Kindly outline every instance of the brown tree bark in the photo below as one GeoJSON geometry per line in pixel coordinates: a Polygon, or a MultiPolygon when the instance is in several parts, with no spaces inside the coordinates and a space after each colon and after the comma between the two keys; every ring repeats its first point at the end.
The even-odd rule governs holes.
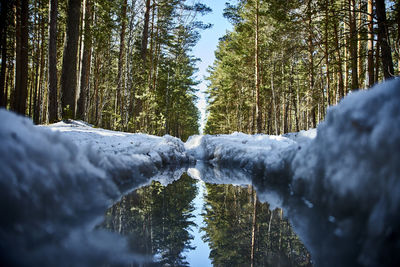
{"type": "Polygon", "coordinates": [[[368,87],[370,87],[375,83],[374,70],[374,55],[373,48],[374,50],[373,44],[374,40],[373,25],[373,0],[368,0],[368,5],[367,10],[368,16],[367,14],[368,26],[368,57],[367,62],[368,82],[368,87]]]}
{"type": "Polygon", "coordinates": [[[334,25],[334,32],[335,44],[335,48],[337,55],[338,63],[337,61],[338,73],[338,87],[339,99],[342,99],[344,96],[344,83],[343,74],[342,63],[343,65],[342,59],[342,55],[340,49],[339,37],[338,30],[338,22],[335,22],[334,25]]]}
{"type": "Polygon", "coordinates": [[[381,50],[381,56],[384,78],[389,79],[394,77],[394,70],[391,49],[389,42],[389,36],[386,18],[386,9],[384,0],[376,0],[376,10],[378,26],[378,32],[381,50]]]}
{"type": "Polygon", "coordinates": [[[26,109],[27,98],[28,90],[28,32],[29,0],[17,0],[16,11],[17,22],[16,27],[16,67],[15,86],[14,99],[12,109],[18,113],[25,115],[26,109]]]}
{"type": "Polygon", "coordinates": [[[86,109],[89,90],[89,85],[90,67],[92,52],[92,39],[91,28],[93,19],[92,4],[92,0],[86,0],[85,7],[84,30],[84,34],[83,51],[81,72],[80,91],[79,98],[77,102],[77,114],[76,116],[78,119],[86,121],[87,119],[87,114],[86,109]]]}
{"type": "Polygon", "coordinates": [[[125,58],[124,60],[125,50],[125,42],[126,22],[127,4],[127,0],[124,0],[121,11],[121,17],[120,15],[121,23],[120,44],[118,63],[117,86],[117,106],[119,106],[119,110],[121,118],[125,117],[124,116],[124,102],[123,98],[125,89],[124,82],[123,72],[124,64],[125,58]]]}
{"type": "Polygon", "coordinates": [[[57,27],[58,5],[58,0],[49,0],[49,46],[48,57],[49,61],[48,68],[48,84],[49,84],[48,88],[49,108],[49,121],[50,123],[54,122],[58,120],[58,98],[57,85],[58,81],[57,74],[57,27]]]}
{"type": "MultiPolygon", "coordinates": [[[[308,0],[307,8],[308,30],[308,41],[307,39],[308,49],[309,79],[309,89],[311,93],[311,110],[310,115],[311,117],[312,127],[315,128],[317,124],[316,119],[316,107],[317,103],[316,98],[316,94],[314,86],[315,82],[314,73],[314,63],[313,54],[314,50],[312,36],[313,32],[312,25],[312,0],[308,0]]],[[[309,125],[306,126],[309,127],[309,125]]]]}
{"type": "Polygon", "coordinates": [[[9,8],[10,3],[7,1],[2,1],[1,7],[0,20],[0,34],[1,38],[0,42],[1,50],[1,58],[2,62],[1,62],[0,85],[0,108],[1,106],[5,107],[6,105],[6,98],[7,98],[5,85],[6,83],[6,79],[7,57],[7,39],[8,19],[7,21],[9,8]]]}
{"type": "Polygon", "coordinates": [[[256,100],[256,107],[255,113],[256,117],[257,133],[261,133],[262,131],[262,111],[260,105],[260,74],[259,53],[259,0],[256,0],[255,7],[255,78],[256,100]]]}
{"type": "Polygon", "coordinates": [[[144,25],[142,35],[141,52],[141,56],[143,61],[146,61],[147,49],[148,39],[149,27],[150,9],[151,9],[150,0],[145,0],[146,2],[146,6],[144,18],[144,25]]]}
{"type": "Polygon", "coordinates": [[[71,118],[75,118],[75,108],[77,80],[77,55],[78,49],[79,29],[79,25],[81,4],[81,0],[69,0],[68,3],[67,16],[67,20],[66,39],[64,48],[62,69],[61,84],[61,93],[62,115],[63,119],[71,118]]]}
{"type": "Polygon", "coordinates": [[[397,41],[396,43],[397,47],[398,65],[398,71],[397,75],[400,75],[400,3],[398,0],[396,6],[396,11],[397,29],[397,41]]]}
{"type": "Polygon", "coordinates": [[[358,57],[357,34],[356,19],[355,0],[348,0],[349,4],[349,19],[350,33],[349,48],[350,52],[351,74],[351,90],[358,90],[359,86],[358,75],[358,57]]]}

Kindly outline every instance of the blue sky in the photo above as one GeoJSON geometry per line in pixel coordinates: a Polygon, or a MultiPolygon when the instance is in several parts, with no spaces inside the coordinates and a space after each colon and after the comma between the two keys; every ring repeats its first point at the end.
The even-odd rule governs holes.
{"type": "Polygon", "coordinates": [[[194,48],[193,52],[196,57],[201,59],[201,62],[198,63],[199,72],[197,74],[198,79],[203,82],[197,87],[201,90],[198,92],[199,100],[197,105],[202,114],[201,123],[201,130],[203,129],[205,121],[205,115],[206,103],[204,93],[206,89],[207,85],[206,81],[204,80],[204,76],[207,76],[207,69],[214,61],[215,57],[214,52],[217,47],[220,36],[221,37],[225,34],[227,30],[231,30],[232,26],[223,16],[223,9],[224,9],[226,0],[205,0],[200,1],[210,7],[213,11],[207,15],[202,17],[201,20],[205,23],[209,23],[214,24],[212,28],[201,32],[201,38],[198,44],[194,48]]]}

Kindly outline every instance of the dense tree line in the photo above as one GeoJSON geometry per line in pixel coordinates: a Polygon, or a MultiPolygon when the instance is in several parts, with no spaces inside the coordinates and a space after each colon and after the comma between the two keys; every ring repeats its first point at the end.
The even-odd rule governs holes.
{"type": "Polygon", "coordinates": [[[209,27],[198,20],[199,16],[209,12],[209,8],[197,1],[159,0],[120,0],[116,1],[96,0],[1,0],[1,48],[0,105],[29,116],[38,124],[73,118],[85,120],[97,126],[134,132],[140,131],[152,134],[171,134],[185,139],[189,135],[197,133],[199,113],[195,105],[196,98],[194,86],[199,82],[194,79],[196,58],[191,55],[191,51],[199,38],[199,31],[209,27]]]}
{"type": "Polygon", "coordinates": [[[370,0],[292,0],[288,1],[270,0],[236,0],[226,4],[225,15],[235,27],[221,39],[216,54],[216,59],[210,70],[208,96],[208,117],[205,132],[212,134],[234,132],[279,134],[314,127],[324,118],[328,106],[333,105],[350,92],[362,88],[367,88],[384,79],[389,79],[400,74],[399,40],[400,36],[400,5],[398,1],[370,0]]]}

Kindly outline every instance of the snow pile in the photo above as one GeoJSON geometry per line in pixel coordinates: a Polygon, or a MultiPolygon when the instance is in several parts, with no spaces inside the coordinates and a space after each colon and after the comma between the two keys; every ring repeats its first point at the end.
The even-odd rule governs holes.
{"type": "Polygon", "coordinates": [[[249,135],[241,133],[234,133],[230,135],[219,135],[213,136],[209,135],[199,136],[191,136],[185,144],[187,153],[197,159],[206,160],[215,165],[240,167],[249,170],[262,169],[266,166],[273,168],[279,168],[288,150],[293,149],[296,143],[288,138],[280,136],[264,135],[260,134],[256,135],[249,135]]]}
{"type": "Polygon", "coordinates": [[[299,131],[301,132],[288,133],[281,135],[292,140],[300,144],[306,143],[316,138],[317,132],[317,130],[315,129],[311,129],[306,131],[304,130],[299,131]]]}
{"type": "Polygon", "coordinates": [[[161,137],[143,134],[136,134],[112,131],[99,128],[94,128],[90,125],[80,121],[69,121],[67,122],[61,122],[47,126],[54,131],[61,132],[63,136],[67,137],[79,147],[89,145],[97,149],[104,154],[117,156],[118,157],[123,156],[134,157],[136,161],[145,161],[149,160],[154,163],[157,167],[174,164],[184,163],[189,161],[185,149],[183,142],[179,139],[168,135],[161,137]]]}
{"type": "Polygon", "coordinates": [[[124,193],[146,183],[151,179],[158,179],[166,182],[183,172],[164,171],[160,177],[152,177],[159,169],[158,165],[164,164],[165,157],[171,156],[173,162],[186,161],[182,143],[171,137],[155,138],[138,135],[122,135],[117,143],[118,134],[92,128],[78,122],[69,125],[59,124],[53,128],[64,130],[63,134],[51,131],[46,127],[35,127],[30,120],[1,109],[0,114],[0,200],[0,262],[7,266],[101,266],[105,264],[141,262],[145,259],[139,255],[133,255],[127,251],[129,246],[124,238],[95,228],[103,219],[104,211],[124,193]],[[133,142],[137,150],[122,147],[122,143],[133,142]],[[88,140],[98,142],[98,146],[87,145],[88,140]],[[112,153],[112,146],[118,146],[117,154],[112,153]],[[71,142],[70,137],[75,134],[76,143],[71,142]],[[144,144],[134,143],[139,141],[148,143],[144,144]],[[133,152],[144,153],[150,151],[145,155],[133,152]]]}
{"type": "Polygon", "coordinates": [[[297,223],[306,233],[306,244],[311,251],[318,266],[399,266],[400,260],[400,174],[400,79],[376,85],[372,90],[353,93],[347,97],[337,106],[329,109],[326,120],[319,125],[317,138],[296,154],[291,166],[294,176],[291,187],[294,195],[307,201],[312,208],[313,217],[307,213],[303,216],[297,216],[297,223]]]}

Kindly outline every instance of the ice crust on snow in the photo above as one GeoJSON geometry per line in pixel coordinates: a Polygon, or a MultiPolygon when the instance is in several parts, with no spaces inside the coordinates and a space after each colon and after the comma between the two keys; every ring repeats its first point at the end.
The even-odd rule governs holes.
{"type": "Polygon", "coordinates": [[[62,122],[46,127],[34,127],[31,121],[4,110],[0,110],[0,201],[0,255],[3,262],[10,265],[37,266],[94,266],[135,261],[139,263],[150,259],[128,253],[125,239],[94,228],[101,221],[104,210],[125,193],[156,178],[166,185],[178,178],[187,167],[166,169],[169,164],[181,166],[197,158],[197,164],[187,171],[192,177],[215,183],[246,184],[251,183],[256,187],[260,200],[271,202],[271,207],[282,207],[302,240],[311,253],[315,266],[400,266],[400,143],[400,79],[395,79],[375,86],[372,90],[351,93],[338,106],[329,108],[326,119],[317,129],[279,136],[235,134],[212,136],[192,136],[184,145],[179,139],[168,136],[157,137],[140,134],[130,134],[99,129],[80,121],[62,122]]]}

